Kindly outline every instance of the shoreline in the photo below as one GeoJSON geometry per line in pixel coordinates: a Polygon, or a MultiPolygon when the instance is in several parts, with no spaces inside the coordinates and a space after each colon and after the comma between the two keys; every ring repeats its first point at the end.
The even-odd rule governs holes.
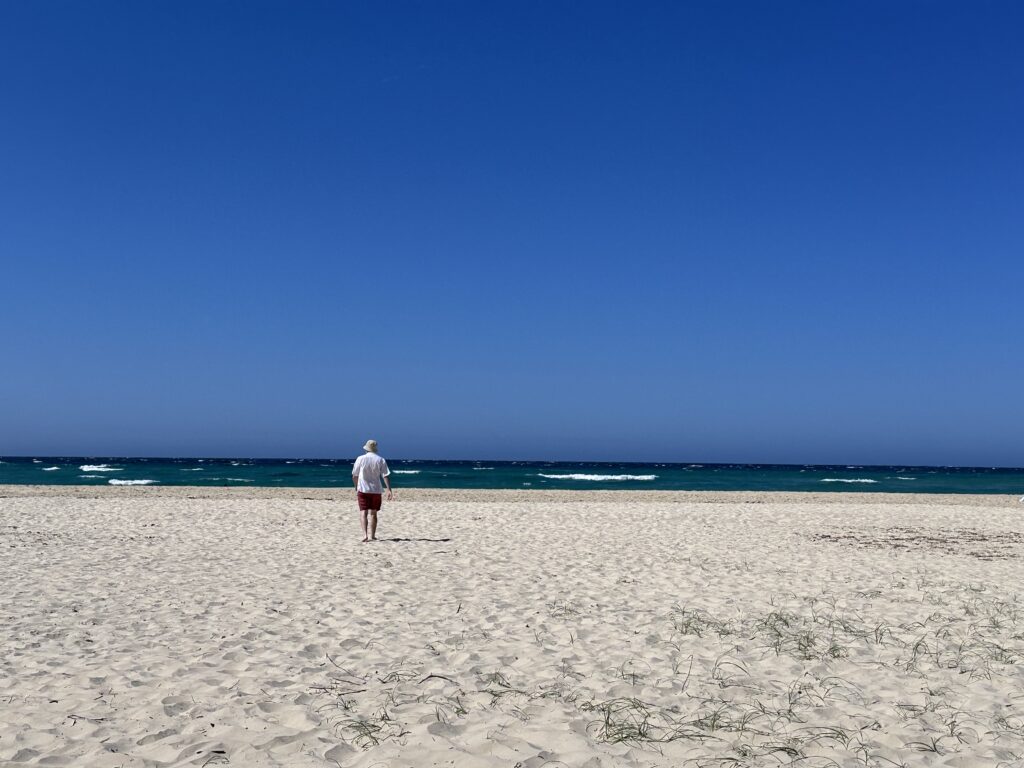
{"type": "MultiPolygon", "coordinates": [[[[932,504],[974,506],[1013,506],[1021,503],[1018,494],[959,494],[937,493],[851,491],[707,491],[641,490],[479,489],[449,489],[398,486],[394,503],[410,502],[496,503],[537,502],[580,503],[606,502],[696,504],[852,504],[932,504]]],[[[0,498],[33,497],[115,499],[131,498],[236,499],[264,499],[333,501],[354,500],[352,488],[312,487],[143,485],[134,486],[88,485],[10,485],[0,485],[0,498]]]]}

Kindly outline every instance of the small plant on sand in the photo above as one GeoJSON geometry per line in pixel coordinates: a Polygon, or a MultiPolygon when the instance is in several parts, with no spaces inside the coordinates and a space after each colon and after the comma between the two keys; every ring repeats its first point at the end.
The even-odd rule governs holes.
{"type": "Polygon", "coordinates": [[[883,645],[887,635],[890,640],[894,640],[892,628],[884,622],[879,622],[874,627],[872,631],[872,636],[876,644],[883,645]]]}
{"type": "Polygon", "coordinates": [[[651,667],[641,660],[629,659],[622,664],[618,669],[618,676],[632,685],[637,685],[638,681],[642,679],[651,672],[651,667]]]}
{"type": "Polygon", "coordinates": [[[907,742],[906,746],[922,752],[931,752],[940,755],[945,754],[942,747],[941,742],[942,737],[937,738],[931,737],[926,741],[919,741],[907,742]]]}
{"type": "Polygon", "coordinates": [[[380,744],[386,735],[382,734],[383,726],[368,719],[353,718],[340,721],[335,724],[343,736],[361,748],[366,749],[380,744]]]}
{"type": "Polygon", "coordinates": [[[637,698],[618,698],[594,704],[584,705],[584,711],[595,711],[601,715],[601,720],[594,724],[597,738],[610,743],[617,743],[635,741],[654,741],[658,740],[652,732],[651,713],[647,705],[637,698]]]}
{"type": "Polygon", "coordinates": [[[570,616],[579,615],[581,610],[575,602],[562,600],[563,601],[553,601],[546,603],[547,610],[550,616],[562,618],[570,616]]]}
{"type": "Polygon", "coordinates": [[[711,733],[724,729],[730,729],[731,721],[729,717],[730,706],[729,702],[710,700],[705,705],[690,722],[692,726],[711,733]]]}
{"type": "Polygon", "coordinates": [[[712,668],[711,673],[711,679],[717,681],[721,688],[729,687],[737,684],[735,681],[737,673],[745,677],[749,677],[749,672],[745,666],[740,662],[728,659],[724,657],[719,657],[712,668]]]}
{"type": "Polygon", "coordinates": [[[832,741],[840,745],[845,749],[848,749],[855,734],[852,732],[839,726],[815,726],[801,729],[809,734],[805,739],[805,743],[815,743],[832,741]]]}
{"type": "Polygon", "coordinates": [[[717,619],[707,612],[701,609],[691,609],[676,605],[671,611],[671,620],[675,633],[683,636],[690,635],[702,637],[706,634],[713,633],[723,636],[731,634],[735,631],[729,622],[717,619]]]}
{"type": "Polygon", "coordinates": [[[528,697],[527,692],[513,686],[505,675],[498,671],[480,677],[481,687],[477,691],[491,695],[490,705],[493,707],[498,705],[505,697],[518,696],[528,697]]]}

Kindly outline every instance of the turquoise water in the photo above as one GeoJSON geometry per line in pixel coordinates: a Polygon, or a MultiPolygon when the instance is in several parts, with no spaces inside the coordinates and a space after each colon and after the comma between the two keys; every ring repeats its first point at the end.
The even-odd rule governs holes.
{"type": "MultiPolygon", "coordinates": [[[[470,461],[389,460],[395,487],[522,489],[742,490],[1024,494],[1024,468],[796,465],[683,464],[470,461]]],[[[352,459],[242,459],[74,457],[0,457],[0,484],[229,486],[234,487],[349,487],[352,459]]]]}

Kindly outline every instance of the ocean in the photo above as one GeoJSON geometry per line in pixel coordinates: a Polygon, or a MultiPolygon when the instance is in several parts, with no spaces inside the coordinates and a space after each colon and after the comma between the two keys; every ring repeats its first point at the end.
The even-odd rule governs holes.
{"type": "MultiPolygon", "coordinates": [[[[1024,494],[1024,468],[934,467],[897,466],[622,463],[503,461],[440,461],[388,459],[394,487],[493,489],[592,489],[734,491],[808,491],[1024,494]]],[[[89,485],[141,485],[257,487],[351,487],[350,471],[353,459],[265,459],[69,457],[0,457],[0,484],[89,485]]]]}

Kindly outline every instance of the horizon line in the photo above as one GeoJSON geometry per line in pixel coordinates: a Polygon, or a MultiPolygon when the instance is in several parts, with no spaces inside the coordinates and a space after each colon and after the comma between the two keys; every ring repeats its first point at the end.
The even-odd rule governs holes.
{"type": "MultiPolygon", "coordinates": [[[[573,460],[563,459],[450,459],[394,457],[389,461],[404,462],[464,463],[506,463],[602,465],[683,466],[805,467],[816,467],[856,469],[884,468],[947,469],[1016,470],[1024,472],[1024,467],[1008,465],[972,465],[896,463],[865,463],[855,464],[841,463],[771,462],[698,461],[573,460]]],[[[317,461],[348,462],[349,458],[302,457],[288,456],[181,456],[71,455],[44,454],[30,455],[0,454],[0,461],[7,459],[53,459],[87,459],[167,460],[220,461],[241,460],[273,462],[317,461]]]]}

